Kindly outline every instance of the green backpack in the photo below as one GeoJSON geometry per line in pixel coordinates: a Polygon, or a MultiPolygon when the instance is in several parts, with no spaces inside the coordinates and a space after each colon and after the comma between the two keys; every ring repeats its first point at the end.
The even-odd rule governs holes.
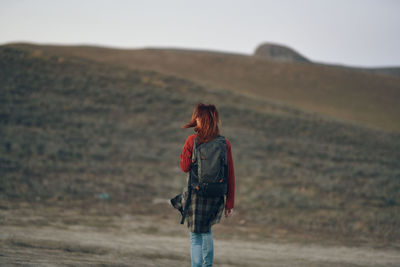
{"type": "Polygon", "coordinates": [[[227,153],[225,137],[219,135],[209,142],[198,145],[198,138],[196,137],[194,141],[190,174],[189,185],[198,194],[207,197],[216,197],[226,195],[227,191],[227,153]]]}

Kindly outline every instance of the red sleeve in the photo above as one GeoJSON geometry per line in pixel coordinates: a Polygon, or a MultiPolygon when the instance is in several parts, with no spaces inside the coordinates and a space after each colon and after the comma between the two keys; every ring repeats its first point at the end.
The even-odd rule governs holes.
{"type": "Polygon", "coordinates": [[[226,203],[225,207],[228,209],[232,209],[234,207],[235,187],[235,177],[233,160],[231,146],[230,142],[226,139],[227,147],[228,169],[228,190],[226,199],[226,203]]]}
{"type": "Polygon", "coordinates": [[[183,148],[182,153],[180,156],[180,167],[183,172],[189,172],[190,170],[190,166],[192,155],[193,147],[195,136],[195,134],[188,136],[183,148]]]}

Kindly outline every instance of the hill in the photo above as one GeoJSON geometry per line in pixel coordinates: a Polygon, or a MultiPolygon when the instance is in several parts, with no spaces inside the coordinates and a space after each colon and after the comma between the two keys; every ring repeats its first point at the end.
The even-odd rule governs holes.
{"type": "Polygon", "coordinates": [[[73,56],[111,65],[125,67],[133,70],[138,69],[151,70],[191,80],[205,87],[221,88],[252,97],[270,100],[305,110],[330,116],[343,120],[380,129],[391,131],[400,131],[400,106],[396,104],[400,96],[400,77],[371,73],[359,70],[326,65],[295,62],[278,62],[249,55],[178,49],[145,49],[127,50],[96,47],[54,46],[37,46],[26,44],[13,44],[12,46],[31,50],[38,54],[47,53],[65,57],[73,56]]]}
{"type": "Polygon", "coordinates": [[[271,43],[264,43],[259,45],[254,52],[254,56],[263,58],[272,61],[290,62],[295,63],[297,62],[302,63],[308,63],[321,66],[322,67],[332,67],[341,69],[346,70],[362,72],[374,74],[380,74],[393,76],[400,77],[400,67],[392,67],[370,68],[354,67],[342,65],[337,65],[331,64],[312,61],[307,58],[291,48],[283,45],[271,43]]]}
{"type": "Polygon", "coordinates": [[[89,60],[85,57],[69,57],[44,50],[40,52],[13,46],[1,46],[0,51],[0,135],[0,178],[0,202],[2,208],[11,208],[21,202],[36,204],[73,206],[81,202],[88,210],[105,197],[112,206],[112,213],[123,215],[127,212],[151,214],[155,213],[170,214],[171,210],[155,200],[169,198],[179,192],[186,176],[178,170],[179,155],[186,137],[192,131],[180,129],[181,125],[189,119],[194,105],[200,101],[217,104],[221,113],[223,133],[232,143],[237,179],[236,204],[237,215],[231,223],[261,238],[266,237],[277,231],[336,239],[394,243],[399,240],[400,166],[400,135],[344,122],[259,98],[250,97],[227,90],[204,86],[178,77],[116,64],[89,60]]]}

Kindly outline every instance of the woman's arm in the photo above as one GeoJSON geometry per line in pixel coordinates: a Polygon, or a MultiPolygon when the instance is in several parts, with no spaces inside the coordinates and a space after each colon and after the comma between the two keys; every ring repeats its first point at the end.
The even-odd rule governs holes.
{"type": "Polygon", "coordinates": [[[228,169],[228,190],[227,195],[225,208],[228,210],[232,210],[234,206],[235,188],[235,177],[233,160],[231,146],[230,142],[226,139],[227,147],[228,169]]]}
{"type": "Polygon", "coordinates": [[[183,172],[189,172],[190,170],[190,166],[192,158],[193,145],[195,137],[195,135],[190,135],[187,139],[184,145],[182,152],[180,156],[180,167],[183,172]]]}

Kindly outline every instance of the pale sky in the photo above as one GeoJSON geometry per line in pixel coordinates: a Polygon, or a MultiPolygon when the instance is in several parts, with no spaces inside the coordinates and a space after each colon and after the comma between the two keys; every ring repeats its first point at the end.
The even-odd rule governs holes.
{"type": "Polygon", "coordinates": [[[313,61],[354,66],[376,67],[387,66],[400,66],[400,1],[396,0],[261,0],[244,0],[240,1],[230,0],[130,0],[10,0],[0,0],[0,44],[23,41],[27,42],[51,44],[90,44],[126,48],[161,47],[169,47],[221,51],[245,54],[252,54],[257,46],[264,42],[272,42],[289,46],[313,61]]]}

